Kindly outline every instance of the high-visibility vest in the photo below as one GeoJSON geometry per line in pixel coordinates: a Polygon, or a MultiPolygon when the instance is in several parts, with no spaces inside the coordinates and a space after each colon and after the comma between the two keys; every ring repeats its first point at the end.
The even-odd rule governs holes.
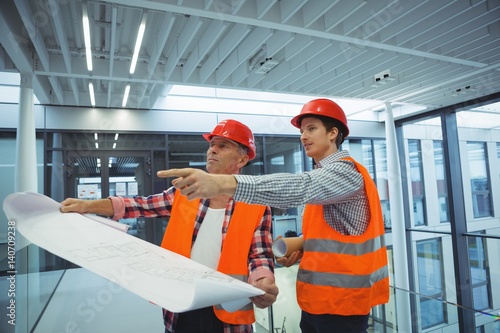
{"type": "Polygon", "coordinates": [[[363,176],[370,209],[370,220],[366,230],[362,235],[343,235],[332,228],[325,220],[323,213],[323,206],[308,204],[305,209],[303,219],[304,252],[299,267],[297,278],[297,297],[300,308],[306,312],[313,314],[367,315],[373,306],[386,303],[389,299],[389,283],[387,254],[384,237],[384,227],[380,202],[376,187],[366,169],[351,158],[345,158],[355,163],[358,170],[363,176]]]}
{"type": "MultiPolygon", "coordinates": [[[[253,205],[237,202],[235,206],[223,244],[220,258],[217,270],[234,278],[242,281],[247,282],[249,273],[248,268],[248,257],[252,242],[254,232],[256,228],[261,221],[266,209],[265,206],[257,205],[253,205]]],[[[190,258],[192,244],[192,240],[195,224],[196,216],[199,208],[200,200],[188,200],[187,197],[180,195],[180,191],[176,191],[170,219],[167,226],[161,246],[166,249],[190,258]]],[[[249,304],[236,312],[227,312],[219,305],[214,306],[215,313],[220,320],[226,323],[239,325],[244,324],[250,324],[255,322],[253,303],[249,304]]]]}

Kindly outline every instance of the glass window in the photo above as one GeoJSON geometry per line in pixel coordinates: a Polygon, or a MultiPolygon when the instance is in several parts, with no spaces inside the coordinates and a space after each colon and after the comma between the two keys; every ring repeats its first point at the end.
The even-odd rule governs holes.
{"type": "Polygon", "coordinates": [[[424,182],[420,140],[410,139],[408,142],[408,149],[410,168],[410,172],[411,188],[413,200],[413,213],[415,226],[419,226],[426,225],[425,200],[425,189],[424,182]]]}
{"type": "Polygon", "coordinates": [[[168,168],[184,168],[188,167],[193,168],[197,168],[205,170],[206,162],[206,154],[210,144],[200,135],[168,135],[168,168]]]}
{"type": "Polygon", "coordinates": [[[385,140],[373,140],[374,151],[375,171],[376,174],[375,181],[377,185],[378,192],[380,199],[382,208],[382,212],[384,220],[384,224],[386,228],[391,228],[390,204],[389,199],[388,177],[387,166],[387,157],[386,144],[385,140]]]}
{"type": "Polygon", "coordinates": [[[346,140],[342,145],[342,150],[348,150],[351,156],[365,167],[368,171],[370,175],[377,185],[378,192],[381,203],[385,227],[390,229],[391,225],[390,213],[389,194],[388,184],[387,163],[386,144],[385,140],[346,140]]]}
{"type": "Polygon", "coordinates": [[[288,137],[265,137],[265,167],[266,173],[276,173],[280,172],[293,173],[300,173],[304,171],[304,168],[302,158],[302,147],[300,140],[288,137]]]}
{"type": "MultiPolygon", "coordinates": [[[[242,174],[253,175],[263,175],[264,173],[264,166],[263,159],[264,151],[263,146],[264,138],[262,137],[254,137],[256,148],[256,157],[251,161],[243,168],[241,172],[242,174]]],[[[292,140],[293,142],[293,139],[288,138],[288,140],[292,140]]]]}
{"type": "MultiPolygon", "coordinates": [[[[266,173],[277,173],[281,172],[290,173],[300,173],[304,171],[302,147],[300,140],[288,137],[264,137],[264,148],[265,154],[264,158],[265,170],[266,173]]],[[[273,237],[282,236],[295,236],[301,234],[301,219],[303,206],[285,209],[272,208],[273,220],[273,237]]]]}
{"type": "Polygon", "coordinates": [[[487,160],[486,144],[483,142],[467,142],[467,158],[469,165],[469,174],[471,189],[473,212],[474,218],[493,217],[493,209],[491,199],[491,192],[487,160]]]}
{"type": "Polygon", "coordinates": [[[500,142],[498,142],[496,146],[497,148],[497,153],[498,163],[499,177],[500,175],[500,142]]]}
{"type": "Polygon", "coordinates": [[[443,302],[438,299],[445,299],[443,284],[443,268],[441,243],[441,239],[431,239],[417,242],[417,262],[418,284],[420,296],[419,295],[420,309],[420,317],[422,329],[426,329],[445,322],[445,307],[443,302]]]}
{"type": "Polygon", "coordinates": [[[350,155],[357,161],[363,165],[369,172],[371,177],[375,180],[375,174],[374,169],[375,169],[372,145],[372,140],[365,140],[349,139],[345,140],[341,147],[341,150],[348,150],[350,155]]]}
{"type": "Polygon", "coordinates": [[[498,165],[499,178],[500,176],[500,142],[498,142],[496,146],[497,148],[497,154],[498,164],[497,167],[498,165]]]}
{"type": "Polygon", "coordinates": [[[487,257],[486,239],[479,237],[469,237],[468,242],[469,254],[472,284],[473,298],[474,309],[479,310],[484,310],[490,308],[490,299],[489,295],[491,294],[489,288],[489,265],[487,257]]]}
{"type": "MultiPolygon", "coordinates": [[[[2,172],[0,172],[0,182],[3,186],[0,186],[0,199],[2,203],[6,197],[15,191],[15,186],[14,182],[15,176],[16,148],[16,132],[11,132],[9,133],[0,133],[0,165],[2,172]]],[[[3,239],[7,234],[8,227],[6,219],[2,213],[2,223],[0,223],[0,235],[2,235],[2,241],[6,241],[3,239]]]]}
{"type": "MultiPolygon", "coordinates": [[[[371,310],[373,332],[381,332],[388,333],[397,332],[397,319],[396,296],[396,289],[391,287],[390,290],[390,297],[388,303],[376,306],[371,310]]],[[[392,246],[387,246],[387,251],[389,267],[389,282],[390,286],[394,286],[395,277],[394,276],[394,261],[393,250],[392,246]]]]}
{"type": "Polygon", "coordinates": [[[440,222],[449,222],[449,208],[447,187],[446,180],[446,174],[444,164],[443,144],[442,140],[433,140],[434,158],[436,178],[438,195],[438,199],[439,213],[440,222]]]}

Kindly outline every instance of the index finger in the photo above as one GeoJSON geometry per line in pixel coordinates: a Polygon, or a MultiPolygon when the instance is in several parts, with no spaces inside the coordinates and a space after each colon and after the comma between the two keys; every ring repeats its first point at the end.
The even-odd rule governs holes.
{"type": "Polygon", "coordinates": [[[189,175],[191,173],[189,168],[185,168],[183,169],[175,169],[161,170],[157,172],[157,176],[161,178],[178,177],[185,177],[189,175]]]}

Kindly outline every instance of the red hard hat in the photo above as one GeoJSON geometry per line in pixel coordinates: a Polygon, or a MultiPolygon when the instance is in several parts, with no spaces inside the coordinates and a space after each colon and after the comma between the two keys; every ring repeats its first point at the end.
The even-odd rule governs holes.
{"type": "Polygon", "coordinates": [[[345,139],[349,134],[349,130],[346,116],[344,112],[340,106],[336,103],[328,99],[316,99],[310,101],[303,106],[301,111],[299,115],[295,116],[291,121],[292,125],[300,129],[300,122],[301,118],[307,115],[315,116],[315,115],[328,117],[334,119],[338,121],[344,125],[344,131],[343,135],[345,139]]]}
{"type": "Polygon", "coordinates": [[[203,136],[207,141],[211,141],[212,137],[217,136],[225,138],[234,141],[243,145],[248,148],[249,152],[248,153],[250,160],[254,159],[256,155],[256,148],[253,134],[249,127],[236,120],[228,119],[229,120],[224,120],[218,123],[211,133],[207,134],[203,134],[203,136]]]}

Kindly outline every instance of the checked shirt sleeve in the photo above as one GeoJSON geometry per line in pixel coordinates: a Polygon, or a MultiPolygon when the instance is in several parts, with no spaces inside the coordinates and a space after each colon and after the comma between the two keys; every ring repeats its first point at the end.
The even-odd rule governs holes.
{"type": "Polygon", "coordinates": [[[274,280],[274,259],[272,251],[272,217],[270,208],[267,207],[260,223],[256,229],[253,238],[249,258],[249,283],[264,277],[268,277],[274,280]]]}
{"type": "Polygon", "coordinates": [[[114,197],[108,198],[112,201],[115,212],[113,219],[144,217],[152,217],[169,216],[171,212],[173,200],[176,188],[172,187],[161,193],[151,195],[146,197],[138,196],[132,198],[114,197]]]}
{"type": "Polygon", "coordinates": [[[316,204],[331,204],[345,200],[360,190],[363,186],[363,181],[361,176],[354,167],[348,165],[349,162],[343,162],[299,174],[280,173],[257,176],[235,175],[238,185],[234,196],[235,200],[253,204],[257,204],[268,205],[272,207],[283,208],[295,207],[300,205],[309,203],[316,204]],[[341,173],[334,169],[342,169],[341,173]]]}

